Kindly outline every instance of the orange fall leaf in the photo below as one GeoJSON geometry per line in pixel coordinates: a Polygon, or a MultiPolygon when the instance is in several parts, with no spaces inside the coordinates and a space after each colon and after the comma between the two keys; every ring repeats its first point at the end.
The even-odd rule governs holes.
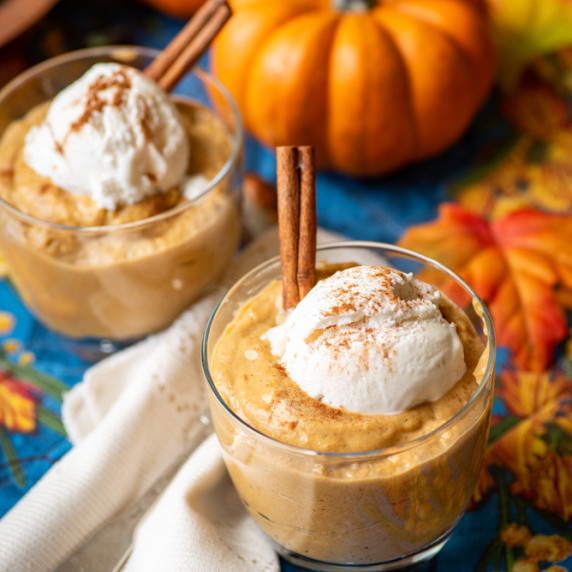
{"type": "MultiPolygon", "coordinates": [[[[556,345],[564,339],[568,333],[564,309],[561,302],[572,293],[572,216],[551,214],[528,208],[512,212],[503,217],[489,221],[458,205],[442,204],[437,220],[410,228],[400,240],[401,246],[420,252],[441,262],[463,277],[474,289],[489,308],[495,328],[498,344],[511,349],[515,365],[523,370],[542,371],[551,363],[556,345]]],[[[440,285],[447,294],[458,299],[458,293],[450,283],[440,285]]]]}
{"type": "Polygon", "coordinates": [[[500,375],[498,380],[497,397],[501,399],[512,414],[520,419],[508,432],[501,435],[492,445],[487,454],[487,465],[495,464],[508,468],[515,478],[511,485],[511,491],[533,501],[538,508],[556,513],[565,521],[572,519],[572,483],[568,477],[572,468],[572,457],[566,444],[572,433],[571,399],[572,393],[572,379],[562,372],[522,372],[507,370],[500,375]],[[549,435],[555,431],[566,436],[562,448],[549,435]]]}

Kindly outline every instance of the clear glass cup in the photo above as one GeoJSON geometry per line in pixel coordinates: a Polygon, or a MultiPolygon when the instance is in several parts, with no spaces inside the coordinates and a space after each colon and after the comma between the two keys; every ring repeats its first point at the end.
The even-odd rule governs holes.
{"type": "MultiPolygon", "coordinates": [[[[221,164],[206,188],[196,197],[159,214],[134,222],[104,226],[77,227],[50,223],[31,216],[0,198],[0,249],[6,260],[9,276],[28,308],[50,329],[69,338],[99,340],[108,349],[113,342],[126,342],[166,327],[195,299],[221,276],[236,251],[240,234],[239,196],[242,179],[243,130],[239,112],[232,98],[220,83],[202,70],[196,68],[184,77],[172,94],[175,100],[208,111],[220,122],[226,135],[218,140],[208,131],[204,137],[191,142],[191,152],[202,154],[209,145],[221,153],[221,164]]],[[[49,100],[96,63],[114,61],[142,69],[158,54],[156,50],[138,47],[109,46],[72,52],[49,60],[30,69],[0,90],[0,139],[11,123],[20,118],[37,105],[49,100]]]]}
{"type": "Polygon", "coordinates": [[[384,449],[357,453],[326,453],[285,444],[263,434],[238,417],[221,397],[211,375],[213,350],[222,333],[242,304],[280,276],[280,262],[277,258],[262,264],[239,280],[220,301],[208,322],[203,343],[203,367],[208,382],[210,406],[214,425],[231,478],[247,510],[285,558],[312,570],[394,570],[428,560],[442,548],[462,516],[476,484],[486,449],[493,396],[495,341],[490,315],[473,290],[459,277],[435,261],[396,246],[367,242],[345,242],[318,248],[317,260],[328,262],[382,263],[416,275],[449,293],[470,319],[484,343],[485,350],[475,372],[479,385],[469,401],[452,417],[430,432],[405,444],[384,449]]]}

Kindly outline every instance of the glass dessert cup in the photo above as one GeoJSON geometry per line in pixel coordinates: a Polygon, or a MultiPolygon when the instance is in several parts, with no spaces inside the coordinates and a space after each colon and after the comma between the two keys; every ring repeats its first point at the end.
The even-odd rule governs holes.
{"type": "Polygon", "coordinates": [[[486,449],[493,397],[495,342],[490,315],[474,292],[463,280],[435,261],[396,246],[367,242],[344,242],[318,247],[317,261],[330,263],[353,262],[391,266],[414,274],[426,282],[446,291],[470,319],[485,347],[474,373],[478,386],[469,401],[450,418],[426,434],[403,444],[377,450],[353,453],[322,452],[288,445],[264,434],[238,417],[223,399],[214,382],[212,356],[216,343],[243,303],[258,293],[270,282],[280,277],[280,262],[278,258],[268,261],[241,278],[220,301],[209,320],[203,341],[203,366],[208,383],[210,407],[215,430],[221,444],[226,465],[238,493],[249,513],[273,542],[278,552],[290,561],[313,570],[395,570],[426,561],[443,547],[463,514],[477,482],[486,449]]]}
{"type": "MultiPolygon", "coordinates": [[[[0,198],[0,250],[5,257],[10,278],[28,308],[50,329],[69,338],[109,342],[127,342],[168,326],[186,307],[221,276],[236,251],[240,234],[239,195],[242,178],[243,131],[238,110],[226,89],[207,73],[197,69],[186,74],[173,93],[173,99],[215,119],[225,132],[224,145],[207,130],[203,130],[198,148],[191,143],[191,153],[201,157],[213,150],[220,154],[208,177],[208,185],[192,198],[142,220],[103,226],[77,226],[47,222],[29,214],[0,198]]],[[[0,139],[10,124],[26,115],[34,107],[49,100],[98,62],[121,62],[143,70],[158,53],[155,49],[114,46],[77,51],[51,59],[28,70],[0,91],[0,139]]]]}

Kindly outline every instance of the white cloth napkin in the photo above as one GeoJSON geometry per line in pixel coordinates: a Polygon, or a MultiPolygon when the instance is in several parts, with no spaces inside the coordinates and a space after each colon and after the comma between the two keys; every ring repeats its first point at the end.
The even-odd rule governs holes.
{"type": "MultiPolygon", "coordinates": [[[[200,347],[206,321],[223,290],[219,289],[198,301],[168,329],[104,360],[87,371],[83,380],[66,395],[62,412],[64,422],[74,446],[23,498],[0,522],[0,570],[41,572],[52,570],[62,563],[100,527],[134,502],[179,458],[208,433],[203,421],[207,406],[205,384],[201,368],[200,347]]],[[[212,435],[192,454],[138,528],[132,553],[124,568],[131,571],[210,571],[218,570],[274,572],[279,569],[278,560],[268,543],[243,510],[226,474],[216,440],[212,435]]],[[[273,230],[255,241],[229,270],[224,282],[227,286],[250,268],[278,252],[277,232],[273,230]]],[[[337,235],[320,230],[317,240],[325,242],[337,239],[337,235]]]]}
{"type": "Polygon", "coordinates": [[[217,571],[274,572],[279,569],[278,558],[254,522],[247,514],[230,481],[220,454],[218,443],[214,434],[207,438],[184,465],[152,511],[144,519],[138,528],[132,553],[124,569],[126,572],[151,571],[217,571]]]}

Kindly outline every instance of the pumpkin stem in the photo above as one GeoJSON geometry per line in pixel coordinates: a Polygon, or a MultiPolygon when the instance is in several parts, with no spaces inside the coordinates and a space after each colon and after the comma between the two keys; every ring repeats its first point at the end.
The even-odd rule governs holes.
{"type": "Polygon", "coordinates": [[[374,8],[378,4],[378,0],[333,0],[333,6],[334,10],[341,12],[366,12],[374,8]]]}

